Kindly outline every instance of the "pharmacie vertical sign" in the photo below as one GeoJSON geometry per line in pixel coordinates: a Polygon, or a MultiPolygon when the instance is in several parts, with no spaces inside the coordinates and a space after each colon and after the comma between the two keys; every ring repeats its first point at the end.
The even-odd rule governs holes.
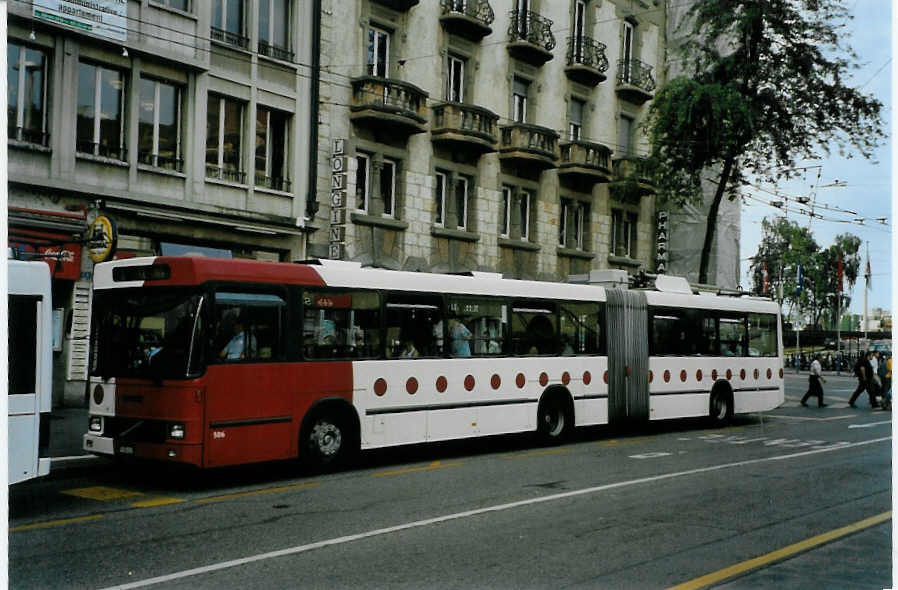
{"type": "Polygon", "coordinates": [[[345,252],[346,195],[346,168],[345,139],[339,138],[334,140],[332,154],[332,180],[329,235],[329,258],[337,260],[344,258],[345,252]]]}
{"type": "Polygon", "coordinates": [[[127,16],[128,0],[32,0],[33,18],[66,26],[104,38],[122,42],[127,41],[127,16]]]}
{"type": "Polygon", "coordinates": [[[657,231],[656,248],[656,273],[661,274],[666,273],[669,259],[669,213],[666,211],[658,211],[656,227],[657,231]]]}

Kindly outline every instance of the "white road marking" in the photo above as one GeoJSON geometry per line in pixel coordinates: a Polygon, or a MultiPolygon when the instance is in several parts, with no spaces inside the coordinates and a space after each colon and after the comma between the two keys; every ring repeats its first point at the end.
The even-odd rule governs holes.
{"type": "Polygon", "coordinates": [[[848,426],[849,429],[856,428],[868,428],[880,425],[887,424],[891,424],[891,419],[886,421],[876,422],[872,423],[860,424],[852,424],[848,426]]]}
{"type": "Polygon", "coordinates": [[[640,459],[644,459],[657,458],[671,455],[671,453],[665,452],[649,452],[647,453],[632,455],[628,458],[640,459]]]}
{"type": "Polygon", "coordinates": [[[344,536],[226,561],[111,587],[103,590],[127,590],[145,587],[267,560],[307,552],[318,549],[343,544],[412,529],[508,510],[581,496],[594,494],[608,490],[751,465],[797,458],[844,449],[864,446],[890,440],[889,436],[845,445],[723,464],[664,474],[592,487],[465,511],[344,536]]]}
{"type": "Polygon", "coordinates": [[[803,421],[830,421],[847,419],[852,418],[856,418],[857,414],[842,415],[825,418],[819,418],[803,416],[780,415],[768,414],[763,414],[764,417],[779,419],[787,419],[803,421]]]}

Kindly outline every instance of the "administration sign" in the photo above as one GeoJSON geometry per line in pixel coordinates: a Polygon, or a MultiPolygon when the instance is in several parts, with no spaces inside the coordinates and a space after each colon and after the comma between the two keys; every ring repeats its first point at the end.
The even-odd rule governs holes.
{"type": "Polygon", "coordinates": [[[127,40],[127,0],[32,0],[33,16],[38,19],[67,26],[105,38],[123,42],[127,40]]]}

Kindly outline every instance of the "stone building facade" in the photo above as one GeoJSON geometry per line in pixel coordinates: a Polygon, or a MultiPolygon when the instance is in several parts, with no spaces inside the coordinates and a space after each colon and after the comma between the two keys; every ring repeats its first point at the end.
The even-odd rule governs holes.
{"type": "Polygon", "coordinates": [[[60,343],[54,356],[54,405],[83,403],[88,359],[90,290],[93,264],[83,248],[89,223],[101,213],[114,221],[118,231],[118,257],[188,253],[281,260],[299,259],[306,256],[306,204],[316,178],[309,172],[316,117],[313,96],[317,85],[310,66],[317,58],[318,1],[295,0],[98,0],[90,3],[10,2],[7,30],[9,222],[11,244],[17,256],[37,258],[52,253],[53,293],[60,343]]]}
{"type": "Polygon", "coordinates": [[[665,3],[654,0],[322,0],[321,69],[316,226],[327,229],[310,235],[309,256],[344,258],[382,267],[439,272],[494,271],[507,277],[559,280],[595,269],[655,270],[655,191],[641,173],[641,159],[649,150],[639,127],[657,85],[657,67],[664,64],[665,3]]]}

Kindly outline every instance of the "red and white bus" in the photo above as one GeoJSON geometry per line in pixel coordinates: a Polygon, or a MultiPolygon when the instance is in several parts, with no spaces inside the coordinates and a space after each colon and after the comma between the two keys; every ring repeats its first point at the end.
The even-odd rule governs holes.
{"type": "Polygon", "coordinates": [[[159,257],[115,261],[97,265],[94,272],[89,431],[83,436],[84,449],[97,454],[134,456],[213,467],[298,457],[320,467],[338,464],[362,449],[536,430],[549,440],[561,440],[576,426],[703,416],[724,423],[734,414],[770,410],[783,403],[783,364],[778,306],[769,299],[693,294],[684,280],[659,276],[660,291],[607,289],[593,285],[511,280],[486,272],[465,276],[380,270],[340,261],[296,264],[221,259],[159,257]]]}

